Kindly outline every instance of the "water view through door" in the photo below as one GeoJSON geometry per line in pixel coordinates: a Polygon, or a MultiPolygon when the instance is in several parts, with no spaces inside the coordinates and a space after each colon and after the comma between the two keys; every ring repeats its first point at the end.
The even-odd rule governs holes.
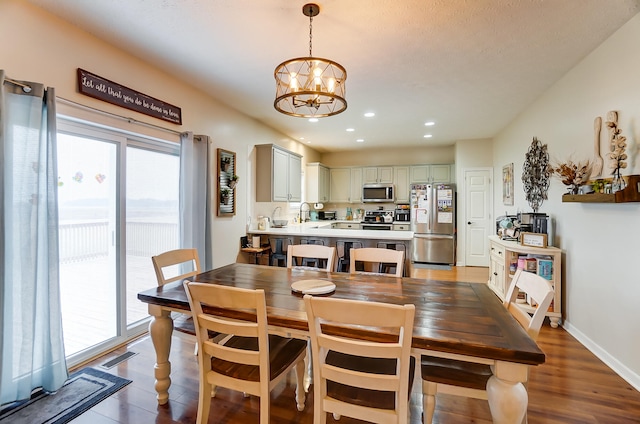
{"type": "Polygon", "coordinates": [[[116,238],[117,194],[117,144],[58,133],[58,174],[60,271],[62,313],[66,355],[70,355],[117,336],[118,332],[117,301],[117,257],[115,245],[116,238]]]}
{"type": "Polygon", "coordinates": [[[146,330],[147,306],[137,299],[137,293],[155,287],[157,283],[150,256],[178,247],[179,157],[177,144],[139,140],[108,132],[103,133],[82,127],[61,125],[65,130],[58,133],[58,173],[60,268],[61,297],[66,357],[79,362],[125,341],[146,330]]]}

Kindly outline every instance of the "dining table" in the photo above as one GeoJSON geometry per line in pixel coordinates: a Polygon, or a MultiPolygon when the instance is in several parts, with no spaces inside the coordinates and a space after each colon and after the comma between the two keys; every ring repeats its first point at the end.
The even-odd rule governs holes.
{"type": "MultiPolygon", "coordinates": [[[[235,263],[192,276],[192,281],[251,289],[264,289],[266,297],[268,326],[271,331],[301,338],[308,338],[308,326],[302,293],[292,290],[292,283],[309,280],[321,280],[336,286],[331,292],[319,295],[342,299],[415,305],[415,316],[412,340],[412,355],[419,359],[422,354],[492,365],[493,375],[487,385],[487,394],[493,421],[497,423],[521,423],[526,412],[528,397],[525,384],[528,376],[528,367],[544,363],[546,356],[486,284],[364,274],[358,274],[235,263]]],[[[147,304],[150,316],[149,332],[156,354],[154,370],[158,404],[167,404],[169,397],[171,366],[169,359],[173,326],[171,312],[191,313],[183,282],[174,282],[138,293],[138,299],[147,304]]],[[[384,340],[386,335],[364,332],[361,337],[384,340]]]]}

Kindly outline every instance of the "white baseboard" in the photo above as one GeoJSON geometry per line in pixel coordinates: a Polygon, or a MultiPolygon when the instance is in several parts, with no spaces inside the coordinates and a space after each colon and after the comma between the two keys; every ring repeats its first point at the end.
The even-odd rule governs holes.
{"type": "Polygon", "coordinates": [[[573,326],[567,321],[563,319],[562,327],[582,344],[597,357],[601,360],[617,374],[631,385],[637,390],[640,391],[640,375],[635,373],[602,348],[592,340],[573,326]]]}

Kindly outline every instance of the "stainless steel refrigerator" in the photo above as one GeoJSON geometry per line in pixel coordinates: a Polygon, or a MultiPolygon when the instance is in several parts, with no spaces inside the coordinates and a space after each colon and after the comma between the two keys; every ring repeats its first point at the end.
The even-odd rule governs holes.
{"type": "Polygon", "coordinates": [[[414,233],[411,258],[412,262],[419,263],[447,264],[451,265],[455,264],[456,242],[456,193],[454,184],[438,184],[419,183],[411,185],[410,195],[411,201],[410,209],[411,229],[414,233]]]}

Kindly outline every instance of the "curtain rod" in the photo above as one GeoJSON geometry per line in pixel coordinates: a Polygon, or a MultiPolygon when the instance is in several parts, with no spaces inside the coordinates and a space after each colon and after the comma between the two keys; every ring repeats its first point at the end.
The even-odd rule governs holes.
{"type": "Polygon", "coordinates": [[[29,85],[12,79],[7,77],[5,77],[4,81],[22,87],[23,91],[26,93],[28,93],[32,91],[32,89],[29,85]]]}
{"type": "Polygon", "coordinates": [[[55,97],[59,100],[72,106],[98,113],[123,120],[129,123],[137,124],[159,130],[167,132],[172,134],[179,135],[183,132],[170,129],[156,125],[137,120],[133,118],[127,117],[110,112],[105,111],[92,107],[73,101],[60,97],[55,97]]]}

